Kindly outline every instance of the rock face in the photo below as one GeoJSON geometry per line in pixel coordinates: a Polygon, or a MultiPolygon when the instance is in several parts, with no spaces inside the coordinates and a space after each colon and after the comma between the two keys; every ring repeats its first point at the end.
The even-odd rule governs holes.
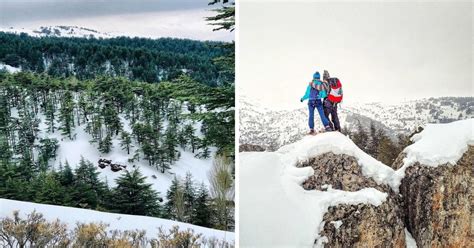
{"type": "Polygon", "coordinates": [[[241,144],[239,147],[239,152],[261,152],[265,151],[265,147],[264,149],[262,146],[250,144],[241,144]]]}
{"type": "MultiPolygon", "coordinates": [[[[468,150],[454,166],[448,164],[435,167],[431,167],[416,163],[406,169],[404,178],[401,183],[400,190],[404,200],[404,204],[405,220],[407,228],[412,234],[416,241],[418,247],[473,247],[474,243],[474,233],[473,228],[474,216],[472,207],[474,199],[473,194],[474,147],[470,146],[468,150]]],[[[401,168],[403,159],[397,159],[394,166],[396,168],[401,168]]]]}
{"type": "Polygon", "coordinates": [[[371,187],[388,194],[387,200],[378,207],[368,204],[348,205],[346,204],[330,207],[323,220],[325,221],[324,228],[319,232],[320,236],[325,236],[328,240],[325,245],[327,247],[405,247],[404,216],[401,199],[388,185],[378,184],[372,179],[364,176],[355,158],[347,155],[338,155],[331,153],[327,153],[311,159],[307,162],[300,164],[299,167],[311,166],[315,171],[314,175],[303,183],[303,187],[308,190],[314,189],[323,190],[330,184],[332,188],[347,191],[356,191],[365,188],[371,187]]]}

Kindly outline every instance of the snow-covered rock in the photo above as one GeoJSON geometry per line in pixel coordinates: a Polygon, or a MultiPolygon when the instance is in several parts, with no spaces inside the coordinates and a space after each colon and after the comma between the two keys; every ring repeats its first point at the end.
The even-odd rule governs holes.
{"type": "MultiPolygon", "coordinates": [[[[285,146],[274,152],[245,152],[240,154],[240,245],[245,246],[266,247],[273,246],[305,247],[318,246],[334,242],[324,235],[326,224],[335,227],[330,221],[343,223],[337,230],[343,231],[351,219],[329,219],[324,215],[334,207],[341,206],[363,205],[376,208],[385,205],[387,201],[391,201],[390,186],[377,186],[390,179],[394,170],[363,153],[349,138],[339,133],[335,132],[305,137],[301,141],[285,146]],[[324,155],[331,151],[335,157],[350,156],[357,163],[360,176],[374,183],[370,186],[354,188],[350,191],[345,191],[328,181],[326,186],[311,190],[303,189],[304,182],[310,180],[316,171],[311,167],[297,167],[309,162],[313,158],[324,155]],[[387,192],[380,191],[383,187],[387,192]]],[[[403,234],[399,241],[404,243],[403,225],[400,231],[396,232],[403,234]]],[[[393,223],[401,222],[395,216],[393,223]]],[[[391,236],[399,238],[397,234],[391,236]]]]}
{"type": "Polygon", "coordinates": [[[446,124],[429,125],[420,133],[413,137],[414,144],[406,148],[397,160],[395,167],[399,168],[394,179],[402,178],[400,184],[400,192],[403,198],[407,229],[411,232],[419,247],[467,247],[472,246],[472,237],[473,233],[472,224],[474,217],[472,206],[472,200],[474,196],[473,184],[474,156],[474,119],[470,119],[446,124]]]}
{"type": "Polygon", "coordinates": [[[367,188],[374,188],[387,194],[386,200],[379,206],[361,203],[356,205],[350,204],[342,204],[335,206],[331,206],[324,215],[324,225],[319,234],[325,238],[325,246],[330,247],[404,247],[405,238],[403,218],[404,214],[401,205],[401,198],[391,188],[387,183],[378,183],[372,178],[365,176],[360,165],[356,157],[344,154],[336,154],[329,152],[314,157],[298,165],[300,167],[311,167],[314,171],[314,175],[310,177],[303,183],[303,187],[308,190],[323,190],[328,187],[346,191],[356,191],[367,188]]]}
{"type": "Polygon", "coordinates": [[[4,199],[0,199],[0,218],[7,217],[12,217],[14,211],[19,211],[20,217],[25,219],[27,215],[35,211],[42,214],[46,220],[51,221],[58,219],[69,226],[67,228],[74,229],[77,223],[104,223],[109,225],[108,230],[119,230],[123,231],[130,230],[144,230],[148,239],[156,238],[159,226],[169,231],[173,226],[179,226],[181,230],[191,229],[198,233],[202,233],[205,238],[216,238],[220,240],[224,240],[232,244],[235,238],[233,232],[227,232],[170,220],[152,217],[131,215],[109,213],[91,210],[51,205],[26,202],[4,199]]]}

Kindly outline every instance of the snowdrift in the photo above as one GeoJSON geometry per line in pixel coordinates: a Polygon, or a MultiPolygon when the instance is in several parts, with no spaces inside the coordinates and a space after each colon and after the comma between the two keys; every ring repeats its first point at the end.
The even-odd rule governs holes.
{"type": "Polygon", "coordinates": [[[73,229],[78,222],[83,223],[97,223],[101,222],[109,225],[109,230],[145,230],[148,238],[156,238],[158,232],[158,228],[162,227],[168,230],[177,225],[182,230],[191,229],[198,233],[202,233],[204,237],[210,238],[214,237],[220,240],[224,240],[232,244],[235,238],[234,232],[227,232],[219,230],[207,228],[185,223],[158,218],[142,216],[109,213],[91,210],[76,208],[26,202],[4,199],[0,199],[0,218],[5,217],[12,217],[14,211],[18,210],[21,218],[26,218],[27,215],[34,211],[42,213],[45,219],[51,221],[58,219],[67,224],[69,228],[73,229]]]}

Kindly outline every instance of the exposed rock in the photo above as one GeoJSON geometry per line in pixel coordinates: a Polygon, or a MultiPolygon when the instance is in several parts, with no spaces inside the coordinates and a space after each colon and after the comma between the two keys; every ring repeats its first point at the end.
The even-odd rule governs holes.
{"type": "Polygon", "coordinates": [[[401,199],[388,185],[382,184],[377,184],[373,179],[365,177],[362,173],[361,168],[354,157],[342,154],[327,153],[311,159],[308,162],[300,164],[299,167],[311,166],[315,171],[314,175],[303,183],[303,187],[308,190],[313,189],[324,190],[330,184],[332,188],[347,191],[357,191],[361,189],[371,187],[388,194],[387,200],[379,206],[367,204],[350,205],[346,204],[330,207],[323,219],[325,222],[323,229],[319,232],[320,236],[325,236],[328,240],[325,244],[326,247],[405,247],[405,238],[403,218],[404,215],[401,206],[401,199]],[[337,221],[342,221],[342,223],[337,229],[335,223],[341,223],[337,221]]]}
{"type": "Polygon", "coordinates": [[[239,147],[239,152],[262,152],[266,149],[258,145],[248,144],[241,144],[239,147]]]}
{"type": "MultiPolygon", "coordinates": [[[[472,210],[473,200],[473,193],[474,147],[470,146],[468,150],[454,166],[447,164],[435,167],[425,166],[419,163],[413,165],[408,167],[405,172],[405,176],[401,183],[400,192],[402,194],[404,203],[404,209],[406,216],[405,220],[407,228],[412,234],[417,243],[418,247],[473,247],[474,241],[474,226],[471,224],[474,220],[474,215],[472,210]]],[[[403,158],[406,156],[402,153],[394,165],[397,169],[403,165],[403,158]]]]}

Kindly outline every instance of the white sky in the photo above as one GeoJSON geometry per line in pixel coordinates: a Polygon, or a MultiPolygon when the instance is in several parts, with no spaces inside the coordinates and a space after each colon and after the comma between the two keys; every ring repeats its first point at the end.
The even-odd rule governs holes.
{"type": "Polygon", "coordinates": [[[365,2],[361,3],[335,2],[262,2],[242,0],[239,6],[239,53],[238,80],[239,94],[254,100],[258,100],[265,106],[271,108],[292,108],[306,106],[298,102],[315,70],[327,69],[332,75],[340,78],[343,84],[345,102],[372,102],[376,101],[388,103],[429,97],[452,96],[474,96],[473,67],[473,24],[472,15],[473,5],[472,1],[451,3],[420,2],[416,3],[384,2],[365,2]]]}
{"type": "Polygon", "coordinates": [[[35,29],[41,26],[67,25],[84,27],[107,33],[156,38],[161,37],[168,37],[187,38],[201,40],[215,40],[230,41],[234,39],[234,34],[227,31],[212,32],[213,27],[209,25],[204,18],[216,14],[210,10],[219,6],[207,6],[208,0],[118,0],[114,1],[96,0],[30,0],[24,1],[0,0],[0,27],[7,28],[11,27],[18,28],[35,29]]]}

